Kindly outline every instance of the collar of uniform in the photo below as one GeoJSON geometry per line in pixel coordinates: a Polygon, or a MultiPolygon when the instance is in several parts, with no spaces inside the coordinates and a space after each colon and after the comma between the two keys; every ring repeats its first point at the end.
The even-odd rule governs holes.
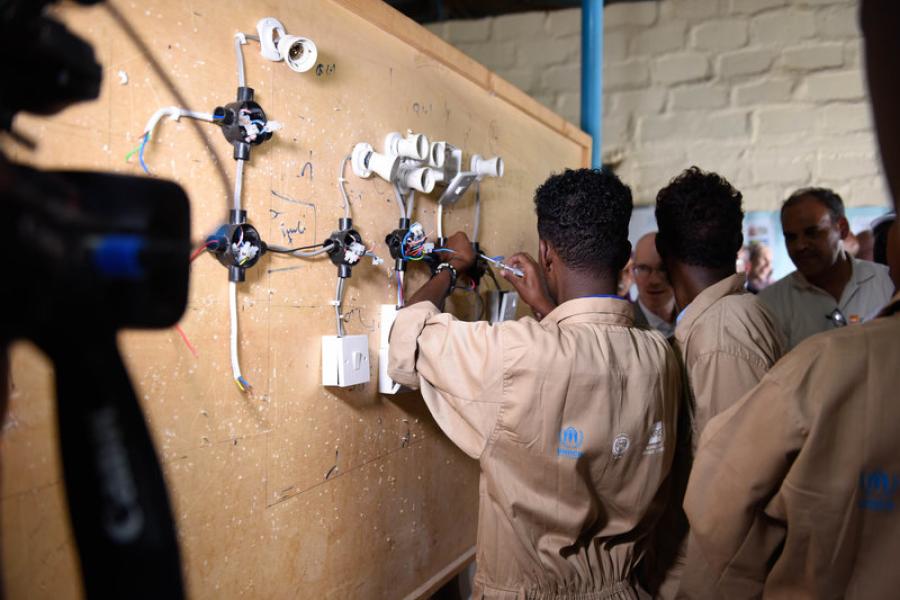
{"type": "Polygon", "coordinates": [[[544,321],[559,323],[565,320],[582,315],[589,316],[592,321],[598,321],[618,325],[630,326],[634,324],[634,311],[631,303],[624,299],[587,297],[571,299],[558,306],[545,317],[544,321]]]}
{"type": "Polygon", "coordinates": [[[746,276],[740,273],[736,273],[703,290],[684,310],[677,323],[675,335],[679,342],[684,343],[688,333],[697,319],[715,302],[727,296],[740,293],[745,293],[746,276]]]}
{"type": "MultiPolygon", "coordinates": [[[[849,286],[857,287],[861,284],[877,275],[872,263],[850,257],[851,275],[845,290],[849,286]]],[[[789,277],[793,286],[800,289],[814,289],[822,291],[819,287],[809,282],[799,270],[795,270],[789,277]]]]}

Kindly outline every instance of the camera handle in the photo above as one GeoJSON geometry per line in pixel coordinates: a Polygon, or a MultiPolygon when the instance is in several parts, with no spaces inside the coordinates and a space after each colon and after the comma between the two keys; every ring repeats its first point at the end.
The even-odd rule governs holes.
{"type": "Polygon", "coordinates": [[[115,330],[85,330],[54,336],[58,342],[47,348],[56,368],[57,410],[61,453],[71,522],[78,548],[87,598],[156,598],[179,599],[184,597],[180,557],[170,506],[160,466],[139,405],[118,349],[115,330]]]}

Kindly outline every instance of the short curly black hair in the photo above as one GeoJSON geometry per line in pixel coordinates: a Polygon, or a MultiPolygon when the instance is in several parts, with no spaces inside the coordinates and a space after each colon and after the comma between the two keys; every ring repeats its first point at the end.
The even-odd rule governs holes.
{"type": "Polygon", "coordinates": [[[836,223],[841,218],[845,217],[845,209],[843,201],[839,194],[828,188],[816,187],[807,187],[798,190],[791,194],[789,198],[783,203],[781,210],[782,218],[786,209],[798,203],[802,199],[806,197],[811,197],[826,207],[829,211],[832,217],[832,222],[836,223]]]}
{"type": "Polygon", "coordinates": [[[712,268],[734,267],[737,254],[743,243],[742,226],[744,214],[741,207],[742,195],[726,179],[715,173],[702,171],[695,165],[680,174],[657,194],[656,213],[658,231],[656,244],[661,257],[678,259],[686,264],[712,268]]]}
{"type": "Polygon", "coordinates": [[[630,255],[630,245],[628,241],[628,227],[633,207],[631,190],[609,169],[567,169],[563,173],[551,175],[535,192],[535,204],[540,238],[549,243],[566,266],[572,269],[589,271],[599,275],[607,275],[624,267],[630,255]]]}

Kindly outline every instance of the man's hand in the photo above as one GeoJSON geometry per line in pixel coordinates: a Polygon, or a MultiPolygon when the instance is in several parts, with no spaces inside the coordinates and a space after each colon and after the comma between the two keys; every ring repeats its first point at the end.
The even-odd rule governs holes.
{"type": "Polygon", "coordinates": [[[509,282],[517,292],[523,301],[530,306],[536,317],[540,320],[557,306],[550,297],[544,280],[537,263],[528,253],[518,253],[505,260],[506,264],[521,269],[525,277],[520,277],[505,269],[501,271],[501,276],[509,282]]]}
{"type": "Polygon", "coordinates": [[[447,239],[445,247],[454,252],[446,252],[442,257],[444,261],[450,263],[457,271],[461,275],[469,270],[475,263],[477,257],[471,243],[465,233],[461,232],[457,232],[447,239]]]}

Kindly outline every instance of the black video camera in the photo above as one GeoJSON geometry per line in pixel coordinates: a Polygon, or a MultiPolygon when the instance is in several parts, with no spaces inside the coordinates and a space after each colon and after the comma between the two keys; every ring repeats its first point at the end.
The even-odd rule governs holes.
{"type": "MultiPolygon", "coordinates": [[[[7,278],[0,319],[0,351],[14,339],[29,338],[48,354],[55,366],[60,444],[70,517],[78,548],[86,595],[90,598],[183,598],[183,587],[178,546],[162,472],[132,386],[117,347],[116,334],[120,328],[159,328],[177,324],[187,304],[190,244],[189,199],[177,184],[157,179],[88,172],[47,172],[11,163],[0,152],[0,208],[5,216],[3,265],[7,278]]],[[[13,130],[14,115],[21,111],[49,115],[74,102],[97,98],[102,73],[90,46],[44,14],[46,1],[0,1],[0,81],[0,128],[21,143],[30,143],[13,130]]]]}

